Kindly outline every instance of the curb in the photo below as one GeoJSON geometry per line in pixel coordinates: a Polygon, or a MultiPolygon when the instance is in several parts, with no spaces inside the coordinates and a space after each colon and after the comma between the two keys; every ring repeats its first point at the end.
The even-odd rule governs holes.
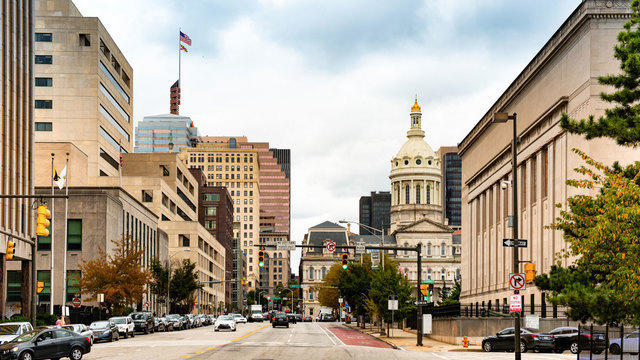
{"type": "Polygon", "coordinates": [[[364,331],[356,326],[344,325],[347,327],[355,330],[363,334],[367,335],[385,343],[393,348],[397,350],[400,349],[398,346],[390,342],[380,338],[374,336],[364,331]]]}

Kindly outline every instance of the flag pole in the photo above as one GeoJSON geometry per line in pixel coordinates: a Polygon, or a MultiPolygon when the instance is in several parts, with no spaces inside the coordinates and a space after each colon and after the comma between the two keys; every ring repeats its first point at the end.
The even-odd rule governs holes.
{"type": "Polygon", "coordinates": [[[181,51],[180,42],[180,38],[181,28],[179,28],[179,39],[178,44],[179,60],[178,89],[178,113],[179,115],[179,110],[181,103],[181,55],[182,49],[181,51]]]}
{"type": "Polygon", "coordinates": [[[64,243],[63,250],[63,259],[62,292],[62,299],[61,312],[63,317],[65,314],[66,297],[67,285],[67,276],[66,272],[67,264],[67,252],[68,232],[68,178],[69,170],[68,166],[69,160],[69,151],[66,154],[66,162],[64,170],[65,174],[63,175],[65,176],[64,180],[66,184],[66,188],[65,195],[67,195],[67,198],[65,198],[65,219],[64,224],[65,232],[65,239],[67,239],[64,243]]]}
{"type": "MultiPolygon", "coordinates": [[[[53,315],[54,313],[54,281],[55,277],[54,272],[54,257],[55,251],[54,242],[54,238],[55,230],[54,232],[55,218],[55,200],[53,197],[51,200],[51,219],[50,226],[51,230],[50,235],[51,256],[50,261],[50,314],[53,315]]],[[[54,174],[55,170],[54,165],[54,159],[55,153],[51,153],[51,194],[54,195],[54,174]]]]}

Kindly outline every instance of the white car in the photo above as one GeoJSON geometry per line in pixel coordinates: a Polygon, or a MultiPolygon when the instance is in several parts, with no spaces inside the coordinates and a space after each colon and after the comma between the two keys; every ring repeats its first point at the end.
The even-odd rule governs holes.
{"type": "Polygon", "coordinates": [[[236,323],[247,323],[247,319],[243,316],[240,314],[234,314],[234,316],[233,317],[236,323]]]}
{"type": "Polygon", "coordinates": [[[11,322],[9,323],[4,323],[0,324],[0,344],[8,342],[12,340],[18,336],[29,331],[34,330],[31,324],[27,322],[11,322]]]}
{"type": "Polygon", "coordinates": [[[228,329],[232,331],[236,331],[236,321],[235,321],[233,316],[229,315],[222,315],[217,318],[214,324],[214,331],[219,331],[223,329],[228,329]]]}
{"type": "Polygon", "coordinates": [[[62,328],[75,332],[90,339],[90,344],[93,345],[94,340],[94,336],[93,331],[89,330],[89,329],[86,325],[82,324],[69,324],[71,325],[66,325],[62,326],[62,328]]]}
{"type": "Polygon", "coordinates": [[[135,335],[135,324],[130,316],[125,316],[121,317],[113,317],[109,319],[114,322],[118,329],[118,334],[123,334],[124,338],[128,338],[129,336],[134,337],[135,335]]]}

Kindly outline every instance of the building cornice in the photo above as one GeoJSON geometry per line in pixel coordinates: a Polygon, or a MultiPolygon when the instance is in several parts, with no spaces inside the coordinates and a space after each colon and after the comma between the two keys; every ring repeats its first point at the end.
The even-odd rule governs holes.
{"type": "Polygon", "coordinates": [[[480,120],[458,145],[459,153],[461,157],[473,142],[482,134],[491,123],[491,115],[496,112],[502,111],[526,86],[534,77],[561,49],[583,25],[592,19],[627,19],[631,17],[630,0],[584,0],[572,13],[551,37],[543,47],[525,67],[505,91],[483,116],[480,120]]]}

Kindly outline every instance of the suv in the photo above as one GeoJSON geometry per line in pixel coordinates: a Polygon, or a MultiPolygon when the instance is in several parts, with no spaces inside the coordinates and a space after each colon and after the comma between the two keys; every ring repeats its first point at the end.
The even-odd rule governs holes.
{"type": "Polygon", "coordinates": [[[112,321],[116,325],[118,333],[123,335],[126,340],[129,336],[134,337],[135,335],[135,330],[133,320],[128,316],[123,316],[121,317],[113,317],[108,320],[112,321]]]}
{"type": "Polygon", "coordinates": [[[0,344],[12,341],[14,338],[34,329],[31,324],[27,322],[11,322],[9,323],[4,323],[0,324],[0,344]]]}
{"type": "Polygon", "coordinates": [[[136,312],[129,314],[134,323],[134,327],[136,331],[140,331],[146,334],[153,333],[155,330],[155,326],[153,313],[149,312],[136,312]]]}

